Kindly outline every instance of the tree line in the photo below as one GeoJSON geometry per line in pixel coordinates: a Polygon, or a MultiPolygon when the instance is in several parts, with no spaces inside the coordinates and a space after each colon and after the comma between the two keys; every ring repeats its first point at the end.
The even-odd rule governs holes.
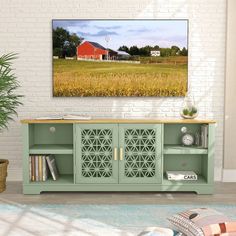
{"type": "Polygon", "coordinates": [[[188,51],[184,46],[181,50],[178,46],[172,46],[169,48],[161,48],[157,45],[153,46],[150,46],[148,45],[144,47],[140,47],[134,46],[128,47],[124,45],[120,47],[119,48],[118,50],[127,52],[128,53],[133,56],[149,56],[151,55],[151,51],[160,51],[160,55],[161,57],[176,56],[188,56],[188,51]]]}
{"type": "Polygon", "coordinates": [[[71,34],[71,33],[63,28],[59,27],[55,28],[57,29],[53,29],[53,56],[57,56],[60,58],[65,58],[65,56],[70,57],[74,57],[76,54],[76,47],[83,41],[83,37],[79,37],[74,33],[71,34]]]}
{"type": "MultiPolygon", "coordinates": [[[[58,27],[55,29],[53,29],[53,56],[58,56],[59,58],[72,57],[76,56],[76,47],[81,44],[81,43],[84,39],[76,34],[75,33],[71,33],[63,28],[62,27],[58,27]]],[[[118,50],[127,52],[128,53],[132,56],[149,56],[151,55],[151,51],[160,51],[160,56],[162,57],[175,56],[186,56],[188,55],[188,51],[185,47],[181,49],[177,46],[173,46],[169,48],[161,48],[157,45],[153,46],[138,47],[134,45],[135,46],[128,47],[124,45],[118,48],[118,50]]]]}

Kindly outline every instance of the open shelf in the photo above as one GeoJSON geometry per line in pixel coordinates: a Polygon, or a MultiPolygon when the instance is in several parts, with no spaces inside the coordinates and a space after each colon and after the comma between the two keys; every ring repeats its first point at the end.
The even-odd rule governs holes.
{"type": "Polygon", "coordinates": [[[194,146],[189,147],[178,145],[164,145],[164,154],[206,154],[208,153],[208,149],[202,148],[201,148],[194,146]]]}
{"type": "MultiPolygon", "coordinates": [[[[46,181],[31,181],[31,174],[32,172],[29,172],[29,182],[30,184],[41,185],[63,185],[74,184],[74,168],[73,163],[74,165],[73,155],[71,154],[56,154],[52,156],[55,158],[55,161],[57,168],[59,176],[58,176],[57,180],[53,180],[51,172],[49,168],[47,167],[48,171],[47,170],[47,175],[48,177],[46,181]]],[[[36,160],[35,163],[34,168],[36,169],[38,166],[38,173],[35,169],[35,171],[34,175],[34,179],[38,179],[35,176],[39,176],[39,179],[42,178],[41,174],[40,176],[40,172],[39,161],[37,167],[36,162],[37,164],[36,160]]],[[[42,163],[42,167],[41,172],[43,176],[43,169],[45,168],[42,163]]],[[[31,163],[31,167],[30,171],[32,170],[32,161],[31,163]]],[[[48,164],[46,160],[46,165],[48,166],[48,164]]]]}
{"type": "Polygon", "coordinates": [[[29,152],[31,154],[73,154],[73,145],[71,144],[59,144],[61,145],[53,144],[35,144],[30,147],[29,152]]]}
{"type": "Polygon", "coordinates": [[[203,176],[199,175],[198,176],[198,180],[184,180],[180,181],[168,180],[166,176],[164,174],[163,179],[163,180],[162,184],[165,185],[188,185],[207,184],[207,182],[205,178],[203,176]]]}
{"type": "Polygon", "coordinates": [[[72,174],[60,174],[58,179],[57,180],[53,180],[50,176],[46,181],[31,181],[30,184],[43,185],[55,185],[62,184],[60,185],[69,184],[74,184],[74,175],[72,174]]]}
{"type": "Polygon", "coordinates": [[[71,124],[30,124],[29,127],[29,153],[32,154],[73,154],[73,125],[71,124]]]}

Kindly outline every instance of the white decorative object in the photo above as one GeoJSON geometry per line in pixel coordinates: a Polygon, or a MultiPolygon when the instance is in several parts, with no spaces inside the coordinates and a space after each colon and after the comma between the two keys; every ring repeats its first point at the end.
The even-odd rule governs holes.
{"type": "Polygon", "coordinates": [[[193,119],[197,117],[198,115],[198,108],[197,108],[195,103],[194,96],[189,92],[188,92],[184,99],[183,106],[182,104],[181,113],[180,111],[181,116],[185,119],[193,119]]]}

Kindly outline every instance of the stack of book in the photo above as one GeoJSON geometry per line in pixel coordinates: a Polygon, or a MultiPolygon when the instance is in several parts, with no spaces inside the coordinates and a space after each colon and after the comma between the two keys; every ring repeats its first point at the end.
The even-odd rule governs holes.
{"type": "Polygon", "coordinates": [[[53,180],[57,180],[59,175],[58,174],[58,173],[55,156],[51,155],[31,155],[29,158],[29,177],[31,181],[45,181],[48,179],[49,173],[50,173],[53,179],[53,180]]]}
{"type": "Polygon", "coordinates": [[[208,148],[208,125],[203,125],[202,124],[200,133],[201,139],[201,147],[204,148],[208,148]]]}
{"type": "Polygon", "coordinates": [[[197,180],[198,178],[197,174],[193,171],[166,171],[166,175],[168,180],[182,181],[183,180],[197,180]]]}

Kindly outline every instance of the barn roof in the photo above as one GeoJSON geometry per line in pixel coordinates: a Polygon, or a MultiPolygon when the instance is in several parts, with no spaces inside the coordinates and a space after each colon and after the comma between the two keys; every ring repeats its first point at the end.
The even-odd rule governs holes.
{"type": "Polygon", "coordinates": [[[95,42],[87,41],[88,42],[94,46],[94,47],[105,50],[107,49],[105,48],[101,45],[100,44],[95,42]]]}
{"type": "Polygon", "coordinates": [[[118,55],[130,56],[130,54],[124,51],[122,51],[118,50],[117,53],[118,51],[118,55]]]}
{"type": "Polygon", "coordinates": [[[116,51],[112,49],[108,48],[108,50],[109,52],[117,54],[117,51],[116,51]]]}

